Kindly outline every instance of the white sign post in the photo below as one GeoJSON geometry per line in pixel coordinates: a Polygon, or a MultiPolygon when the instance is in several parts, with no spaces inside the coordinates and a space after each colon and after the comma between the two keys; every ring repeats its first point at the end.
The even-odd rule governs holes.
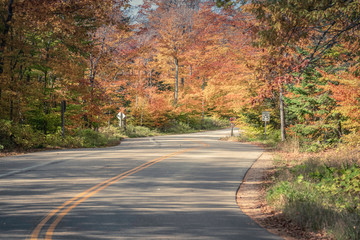
{"type": "Polygon", "coordinates": [[[126,131],[126,115],[124,113],[120,112],[117,114],[117,118],[119,119],[119,126],[120,128],[124,128],[126,131]]]}
{"type": "Polygon", "coordinates": [[[267,124],[267,122],[270,121],[270,112],[266,111],[263,111],[262,114],[262,121],[266,122],[265,123],[265,139],[267,134],[267,128],[266,130],[267,124]]]}

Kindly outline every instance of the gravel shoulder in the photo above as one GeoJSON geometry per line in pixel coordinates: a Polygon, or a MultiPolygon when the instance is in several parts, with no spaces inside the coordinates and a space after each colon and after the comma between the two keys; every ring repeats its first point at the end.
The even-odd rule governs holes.
{"type": "Polygon", "coordinates": [[[283,217],[281,213],[273,211],[266,203],[265,196],[265,186],[269,178],[274,172],[275,166],[274,168],[272,153],[266,150],[248,171],[237,193],[237,202],[241,210],[258,224],[272,233],[280,236],[286,240],[305,239],[327,239],[323,235],[309,232],[304,229],[302,229],[295,224],[283,217]]]}

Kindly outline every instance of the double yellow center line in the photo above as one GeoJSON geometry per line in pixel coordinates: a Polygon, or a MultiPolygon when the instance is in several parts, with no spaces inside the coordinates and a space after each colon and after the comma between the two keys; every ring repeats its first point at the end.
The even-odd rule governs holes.
{"type": "MultiPolygon", "coordinates": [[[[165,159],[187,152],[197,149],[198,148],[189,148],[183,150],[177,151],[172,153],[152,160],[136,167],[100,183],[89,189],[81,193],[69,200],[65,202],[60,206],[50,212],[36,227],[33,231],[31,235],[30,240],[38,240],[40,234],[44,226],[53,218],[55,218],[48,228],[48,229],[45,235],[45,240],[51,240],[56,227],[61,221],[70,211],[89,198],[100,191],[117,182],[131,175],[136,173],[157,163],[165,159]]],[[[208,144],[203,144],[204,147],[208,147],[208,144]]]]}

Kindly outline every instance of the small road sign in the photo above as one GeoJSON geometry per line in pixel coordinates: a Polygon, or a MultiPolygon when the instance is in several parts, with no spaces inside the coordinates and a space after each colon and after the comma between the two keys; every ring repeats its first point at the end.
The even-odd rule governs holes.
{"type": "Polygon", "coordinates": [[[263,111],[262,114],[262,121],[268,122],[269,120],[270,122],[270,112],[266,111],[263,111]]]}
{"type": "Polygon", "coordinates": [[[120,120],[122,120],[126,118],[126,115],[124,113],[120,112],[117,114],[117,118],[120,120]]]}
{"type": "Polygon", "coordinates": [[[265,139],[267,134],[267,128],[266,130],[267,126],[267,122],[271,121],[270,120],[270,112],[266,111],[263,111],[262,114],[262,121],[266,122],[265,123],[265,139]]]}
{"type": "Polygon", "coordinates": [[[119,119],[119,127],[124,129],[125,131],[126,129],[126,115],[124,113],[120,112],[117,114],[117,118],[119,119]]]}

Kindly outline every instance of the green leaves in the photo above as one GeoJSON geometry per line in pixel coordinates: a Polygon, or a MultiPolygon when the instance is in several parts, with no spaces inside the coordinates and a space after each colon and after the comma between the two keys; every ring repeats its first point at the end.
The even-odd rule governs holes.
{"type": "Polygon", "coordinates": [[[216,4],[218,7],[222,7],[226,8],[230,6],[231,6],[237,2],[236,0],[235,1],[231,0],[216,0],[216,4]]]}
{"type": "Polygon", "coordinates": [[[335,114],[336,102],[332,97],[331,92],[325,90],[327,83],[319,72],[315,70],[308,69],[303,75],[303,79],[299,84],[289,85],[287,89],[288,91],[287,97],[284,98],[288,108],[287,116],[290,127],[288,128],[299,137],[302,142],[309,145],[308,150],[316,151],[324,147],[329,147],[331,142],[332,143],[339,141],[339,135],[337,131],[338,127],[338,122],[339,116],[335,114]],[[319,143],[319,147],[315,147],[310,141],[315,141],[319,143]]]}
{"type": "Polygon", "coordinates": [[[287,180],[277,182],[268,189],[267,196],[268,203],[280,211],[286,216],[296,222],[301,226],[315,230],[324,230],[328,231],[330,235],[337,239],[357,239],[360,233],[359,229],[352,226],[358,226],[360,219],[360,187],[360,169],[359,165],[353,164],[340,167],[330,167],[320,163],[319,165],[313,160],[294,167],[279,176],[283,179],[285,176],[287,180]]]}

